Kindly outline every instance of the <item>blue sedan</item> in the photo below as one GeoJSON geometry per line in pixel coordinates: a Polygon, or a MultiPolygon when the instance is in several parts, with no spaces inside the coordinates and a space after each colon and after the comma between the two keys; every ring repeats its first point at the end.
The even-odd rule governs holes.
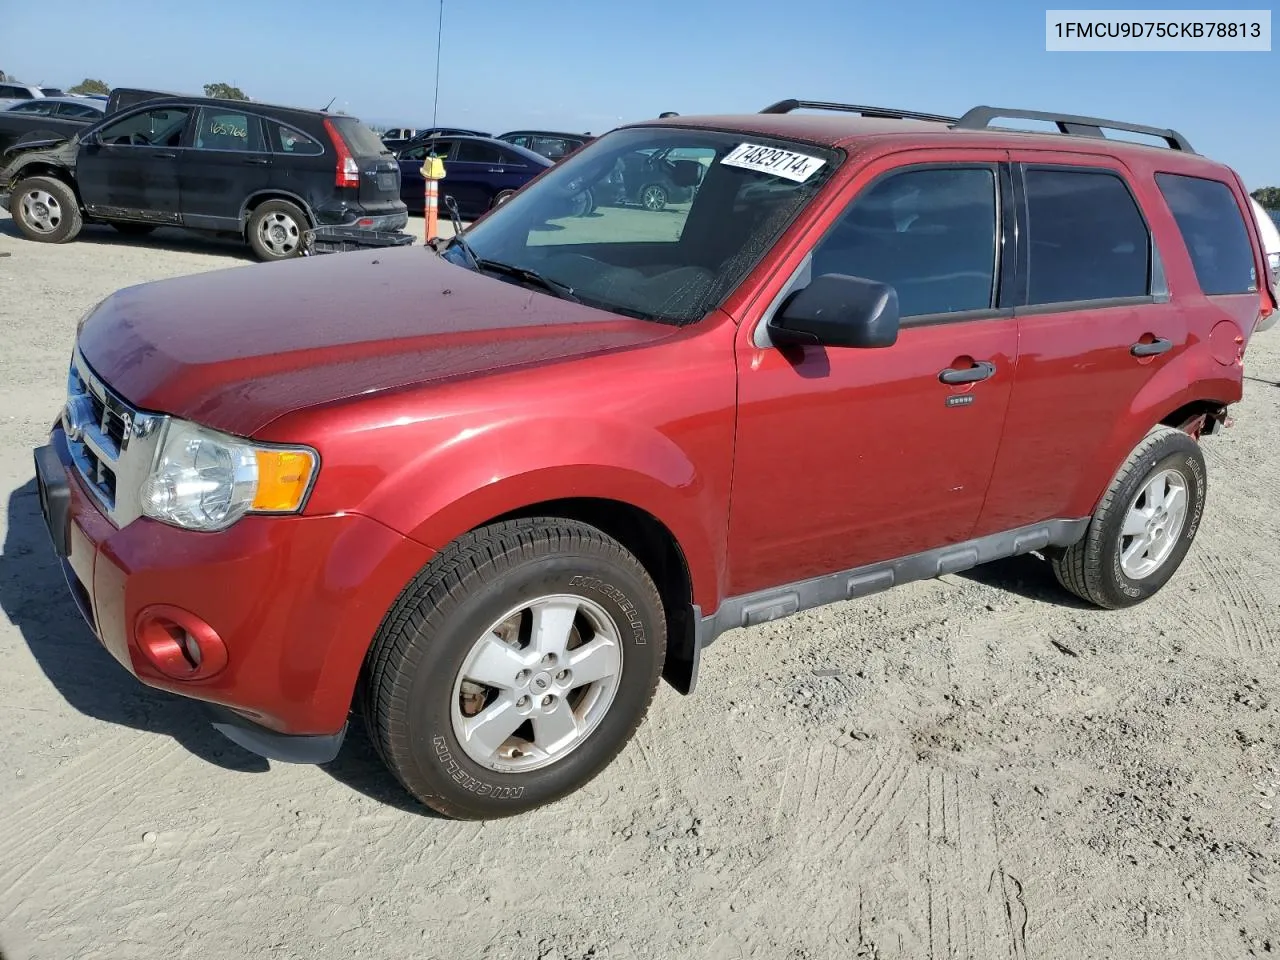
{"type": "Polygon", "coordinates": [[[444,198],[453,196],[463,219],[471,220],[480,216],[553,164],[551,160],[522,147],[485,137],[469,136],[441,136],[413,142],[397,153],[401,172],[401,196],[411,212],[420,213],[424,210],[425,183],[420,170],[428,153],[444,159],[446,177],[440,185],[440,216],[446,218],[450,215],[444,198]]]}

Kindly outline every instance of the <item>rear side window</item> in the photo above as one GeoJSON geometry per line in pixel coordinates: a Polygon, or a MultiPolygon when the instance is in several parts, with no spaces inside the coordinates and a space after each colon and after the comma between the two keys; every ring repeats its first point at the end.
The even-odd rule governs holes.
{"type": "Polygon", "coordinates": [[[486,164],[501,164],[503,160],[503,152],[497,145],[475,140],[460,140],[455,161],[486,164]]]}
{"type": "Polygon", "coordinates": [[[271,121],[267,121],[268,135],[272,152],[285,154],[311,156],[319,155],[323,153],[322,145],[307,135],[296,129],[271,121]]]}
{"type": "Polygon", "coordinates": [[[339,116],[331,118],[334,125],[341,135],[351,153],[355,156],[378,156],[390,152],[376,134],[356,118],[339,116]]]}
{"type": "Polygon", "coordinates": [[[988,309],[992,306],[995,274],[997,225],[996,172],[985,168],[921,169],[894,174],[874,183],[857,197],[813,252],[812,275],[836,273],[861,277],[889,284],[896,289],[902,318],[988,309]]]}
{"type": "Polygon", "coordinates": [[[201,109],[193,145],[198,149],[244,152],[260,152],[264,151],[262,134],[257,117],[238,112],[206,107],[201,109]]]}
{"type": "Polygon", "coordinates": [[[82,104],[68,103],[60,103],[57,108],[56,115],[61,116],[67,116],[75,118],[95,119],[103,117],[103,112],[82,104]]]}
{"type": "Polygon", "coordinates": [[[1029,303],[1039,304],[1148,296],[1151,246],[1149,232],[1129,189],[1119,177],[1109,172],[1027,168],[1026,179],[1030,248],[1029,303]]]}
{"type": "Polygon", "coordinates": [[[1253,250],[1245,223],[1233,193],[1227,185],[1219,181],[1173,174],[1156,174],[1157,183],[1174,216],[1187,247],[1200,288],[1206,296],[1256,292],[1256,273],[1253,250]]]}

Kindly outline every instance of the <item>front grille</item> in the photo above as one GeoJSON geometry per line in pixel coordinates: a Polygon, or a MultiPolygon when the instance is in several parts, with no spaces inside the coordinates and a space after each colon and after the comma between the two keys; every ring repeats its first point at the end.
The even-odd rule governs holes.
{"type": "Polygon", "coordinates": [[[67,399],[61,420],[71,456],[81,480],[109,518],[119,527],[140,515],[139,492],[153,462],[162,418],[139,411],[113,391],[88,367],[78,349],[72,360],[68,376],[67,399]]]}

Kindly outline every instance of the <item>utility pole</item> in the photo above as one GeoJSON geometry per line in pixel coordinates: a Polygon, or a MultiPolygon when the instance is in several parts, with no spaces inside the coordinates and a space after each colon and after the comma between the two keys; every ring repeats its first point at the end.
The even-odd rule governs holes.
{"type": "Polygon", "coordinates": [[[437,123],[437,116],[439,87],[440,67],[442,43],[443,7],[443,0],[439,0],[439,15],[437,41],[436,74],[435,81],[435,91],[433,104],[432,127],[436,127],[437,123]]]}

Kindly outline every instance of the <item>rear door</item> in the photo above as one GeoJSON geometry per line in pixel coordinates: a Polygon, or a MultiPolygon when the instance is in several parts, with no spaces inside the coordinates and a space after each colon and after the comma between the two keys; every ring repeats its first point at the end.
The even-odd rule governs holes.
{"type": "Polygon", "coordinates": [[[272,154],[267,150],[260,117],[240,110],[219,106],[203,106],[198,109],[189,148],[183,152],[180,168],[181,207],[185,225],[206,229],[235,230],[239,228],[241,212],[247,199],[255,193],[271,187],[272,154]]]}
{"type": "Polygon", "coordinates": [[[976,532],[989,533],[1054,518],[1075,519],[1090,515],[1099,492],[1095,475],[1114,471],[1128,451],[1116,452],[1116,437],[1141,416],[1145,389],[1188,350],[1187,319],[1181,308],[1170,302],[1160,255],[1126,169],[1110,157],[1012,151],[1013,173],[1022,201],[1019,205],[1019,253],[1020,280],[1017,313],[1021,352],[1006,427],[989,494],[976,532]]]}
{"type": "Polygon", "coordinates": [[[111,219],[137,219],[155,223],[181,223],[179,154],[183,146],[185,133],[194,110],[186,105],[168,105],[130,112],[101,128],[92,141],[81,146],[76,163],[76,181],[89,214],[111,219]]]}
{"type": "Polygon", "coordinates": [[[357,119],[350,117],[332,117],[325,124],[336,130],[343,142],[342,147],[354,161],[359,180],[356,197],[360,206],[367,210],[383,207],[400,200],[401,184],[400,169],[395,158],[374,132],[357,119]]]}
{"type": "Polygon", "coordinates": [[[447,179],[442,185],[442,196],[450,195],[455,198],[464,218],[477,217],[489,209],[495,196],[505,188],[512,176],[505,171],[503,161],[505,151],[498,143],[477,139],[460,139],[453,157],[447,165],[447,179]]]}

